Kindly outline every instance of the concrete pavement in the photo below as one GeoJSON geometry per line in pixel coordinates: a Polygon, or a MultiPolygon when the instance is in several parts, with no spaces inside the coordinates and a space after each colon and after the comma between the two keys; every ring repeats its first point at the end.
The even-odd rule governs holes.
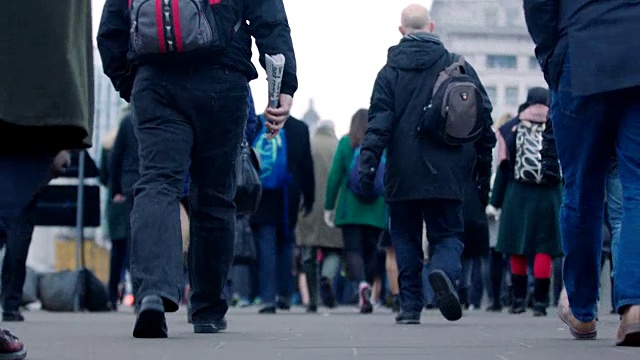
{"type": "Polygon", "coordinates": [[[308,316],[301,308],[275,315],[259,315],[252,309],[232,310],[229,316],[229,332],[215,335],[195,335],[187,323],[184,310],[169,316],[170,338],[161,340],[138,340],[131,337],[134,317],[130,310],[103,314],[55,314],[37,311],[25,312],[27,322],[20,324],[3,324],[20,336],[27,344],[30,360],[139,360],[261,359],[380,359],[513,360],[545,360],[549,359],[576,360],[599,360],[640,359],[640,349],[613,347],[613,339],[617,328],[617,317],[612,315],[601,316],[599,324],[599,340],[583,342],[571,340],[566,327],[556,317],[553,309],[548,318],[533,318],[531,313],[520,315],[492,314],[481,311],[467,312],[461,321],[449,324],[435,311],[424,312],[421,326],[398,326],[393,323],[393,316],[388,310],[380,310],[369,316],[358,315],[350,307],[308,316]]]}

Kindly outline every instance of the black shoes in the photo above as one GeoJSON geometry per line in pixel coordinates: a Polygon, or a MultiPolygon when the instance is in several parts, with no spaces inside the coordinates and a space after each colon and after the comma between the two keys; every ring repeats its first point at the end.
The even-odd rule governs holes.
{"type": "Polygon", "coordinates": [[[268,305],[259,310],[259,314],[276,314],[276,306],[274,305],[268,305]]]}
{"type": "Polygon", "coordinates": [[[320,296],[324,305],[325,306],[330,309],[337,308],[337,301],[334,294],[333,287],[330,280],[326,278],[322,278],[320,286],[320,296]]]}
{"type": "Polygon", "coordinates": [[[418,312],[405,312],[404,310],[400,310],[399,314],[396,317],[396,324],[403,325],[418,325],[420,324],[420,320],[421,314],[418,312]]]}
{"type": "Polygon", "coordinates": [[[198,321],[193,323],[194,333],[199,334],[213,334],[218,333],[227,329],[227,322],[225,318],[208,322],[202,322],[198,321]]]}
{"type": "Polygon", "coordinates": [[[522,298],[514,298],[511,307],[509,311],[510,314],[521,314],[526,312],[526,299],[522,298]]]}
{"type": "Polygon", "coordinates": [[[3,322],[24,322],[25,320],[23,316],[20,312],[21,311],[7,311],[3,312],[2,317],[3,322]]]}
{"type": "Polygon", "coordinates": [[[429,281],[436,295],[436,303],[442,315],[449,321],[458,321],[462,316],[462,308],[456,291],[449,277],[441,270],[433,270],[429,276],[429,281]]]}
{"type": "Polygon", "coordinates": [[[168,338],[168,330],[165,317],[165,310],[162,298],[156,295],[149,295],[144,297],[141,303],[137,314],[137,318],[133,332],[133,337],[138,338],[168,338]]]}

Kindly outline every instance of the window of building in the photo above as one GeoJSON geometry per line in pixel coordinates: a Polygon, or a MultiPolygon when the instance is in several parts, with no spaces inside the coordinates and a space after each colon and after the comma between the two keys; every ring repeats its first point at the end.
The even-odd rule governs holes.
{"type": "Polygon", "coordinates": [[[529,59],[529,69],[532,70],[539,70],[540,68],[537,58],[535,56],[531,56],[529,59]]]}
{"type": "Polygon", "coordinates": [[[519,99],[519,91],[518,87],[507,87],[505,90],[505,103],[509,105],[518,105],[519,99]]]}
{"type": "Polygon", "coordinates": [[[486,86],[485,89],[491,101],[491,103],[495,106],[497,103],[497,88],[494,86],[486,86]]]}
{"type": "Polygon", "coordinates": [[[517,57],[514,55],[487,55],[487,68],[492,69],[517,69],[517,57]]]}

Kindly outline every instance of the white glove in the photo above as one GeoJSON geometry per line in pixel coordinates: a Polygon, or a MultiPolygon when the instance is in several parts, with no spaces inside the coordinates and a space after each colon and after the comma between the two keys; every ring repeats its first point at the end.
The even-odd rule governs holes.
{"type": "Polygon", "coordinates": [[[499,221],[501,212],[501,210],[496,208],[492,205],[491,204],[486,207],[485,212],[488,217],[491,218],[496,219],[494,220],[499,221]]]}
{"type": "Polygon", "coordinates": [[[324,213],[324,220],[327,226],[331,227],[329,228],[334,228],[335,226],[335,224],[333,220],[333,211],[329,210],[325,210],[324,213]]]}

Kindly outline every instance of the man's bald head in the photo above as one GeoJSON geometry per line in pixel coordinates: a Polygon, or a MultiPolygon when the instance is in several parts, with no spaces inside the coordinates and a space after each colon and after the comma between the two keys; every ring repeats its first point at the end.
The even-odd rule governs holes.
{"type": "Polygon", "coordinates": [[[406,35],[417,32],[432,32],[435,30],[435,26],[431,19],[429,11],[424,5],[412,4],[407,7],[402,11],[400,31],[403,35],[406,35]]]}

